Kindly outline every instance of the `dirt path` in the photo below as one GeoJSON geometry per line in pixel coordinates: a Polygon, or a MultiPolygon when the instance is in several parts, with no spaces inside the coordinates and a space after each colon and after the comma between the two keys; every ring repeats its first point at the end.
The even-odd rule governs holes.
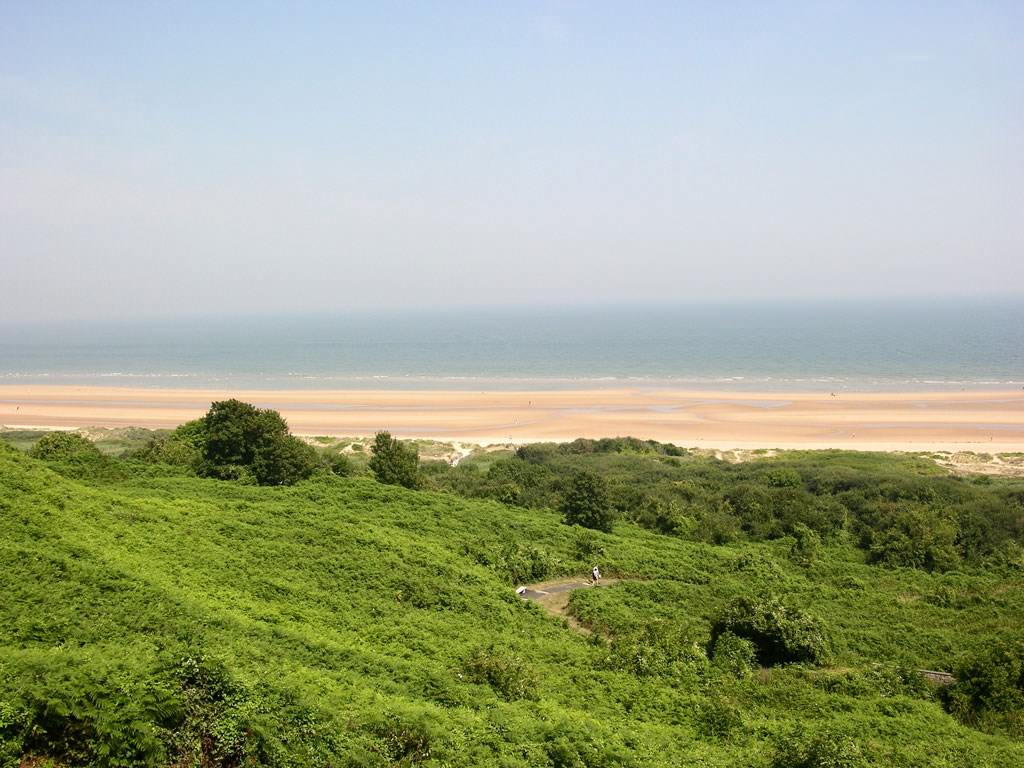
{"type": "Polygon", "coordinates": [[[516,591],[520,598],[534,602],[543,607],[548,613],[557,618],[565,619],[570,628],[582,634],[589,635],[593,633],[568,613],[568,604],[572,591],[583,588],[602,588],[618,583],[619,579],[602,579],[597,585],[584,578],[568,578],[527,585],[516,591]]]}

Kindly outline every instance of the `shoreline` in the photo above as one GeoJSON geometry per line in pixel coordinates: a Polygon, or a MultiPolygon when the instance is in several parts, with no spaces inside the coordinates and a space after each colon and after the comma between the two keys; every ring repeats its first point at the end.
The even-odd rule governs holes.
{"type": "Polygon", "coordinates": [[[685,447],[725,449],[817,449],[836,448],[879,451],[962,451],[1008,453],[1024,451],[1024,391],[1005,390],[869,392],[757,392],[742,390],[672,390],[635,388],[519,391],[413,390],[238,390],[50,385],[0,385],[0,425],[10,428],[144,427],[165,429],[202,415],[212,401],[234,397],[280,411],[295,434],[357,437],[388,429],[395,436],[481,444],[570,441],[574,439],[625,436],[669,442],[685,447]]]}

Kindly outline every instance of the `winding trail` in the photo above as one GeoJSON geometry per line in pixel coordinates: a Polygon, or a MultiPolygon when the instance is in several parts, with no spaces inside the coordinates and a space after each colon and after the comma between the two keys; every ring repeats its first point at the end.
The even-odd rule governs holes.
{"type": "Polygon", "coordinates": [[[565,620],[571,629],[585,635],[591,635],[592,631],[583,625],[576,619],[568,613],[568,604],[572,592],[578,589],[607,587],[620,582],[620,579],[613,579],[603,578],[599,583],[595,584],[590,580],[581,578],[568,578],[537,583],[523,586],[517,589],[518,596],[522,599],[537,603],[545,609],[552,616],[565,620]]]}

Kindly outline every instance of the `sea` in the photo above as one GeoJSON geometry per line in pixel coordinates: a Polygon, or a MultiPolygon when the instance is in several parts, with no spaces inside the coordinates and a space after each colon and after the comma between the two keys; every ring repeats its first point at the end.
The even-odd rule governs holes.
{"type": "Polygon", "coordinates": [[[617,387],[772,391],[1015,389],[1024,388],[1024,300],[962,300],[723,303],[648,306],[503,308],[407,311],[389,309],[297,316],[207,317],[60,322],[26,319],[0,325],[0,384],[44,384],[237,389],[431,389],[500,390],[617,387]]]}

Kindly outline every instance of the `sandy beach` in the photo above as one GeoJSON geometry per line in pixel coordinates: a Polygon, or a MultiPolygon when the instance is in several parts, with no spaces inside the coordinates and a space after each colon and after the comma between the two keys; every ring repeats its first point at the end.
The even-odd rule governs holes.
{"type": "Polygon", "coordinates": [[[632,436],[672,442],[684,446],[730,449],[773,448],[850,448],[866,450],[1024,452],[1024,391],[1003,391],[868,393],[759,393],[728,391],[651,391],[635,389],[511,392],[336,390],[258,390],[234,391],[101,387],[0,385],[0,425],[11,427],[124,427],[168,428],[202,415],[213,400],[235,397],[283,412],[294,433],[308,435],[366,436],[384,428],[399,436],[482,443],[570,440],[579,437],[632,436]]]}

